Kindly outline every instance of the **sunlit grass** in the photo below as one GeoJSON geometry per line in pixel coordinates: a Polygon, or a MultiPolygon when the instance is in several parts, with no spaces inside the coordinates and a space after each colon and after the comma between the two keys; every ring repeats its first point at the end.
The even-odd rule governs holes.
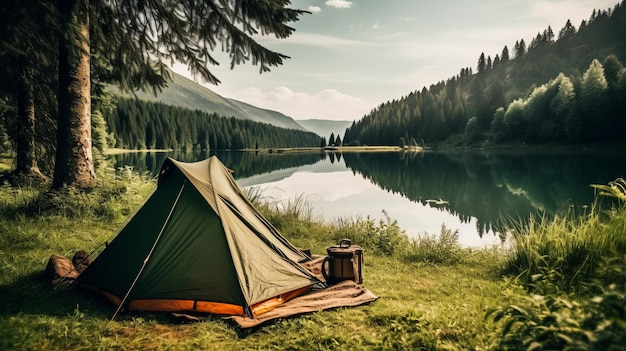
{"type": "MultiPolygon", "coordinates": [[[[589,287],[593,287],[592,281],[600,279],[607,284],[614,282],[615,277],[606,277],[597,270],[607,260],[626,264],[626,210],[622,206],[604,212],[594,207],[584,216],[576,218],[572,217],[556,217],[550,220],[544,218],[538,221],[530,221],[526,227],[513,231],[513,247],[506,265],[506,273],[517,275],[522,283],[529,285],[540,279],[549,281],[562,291],[584,293],[589,287]]],[[[619,283],[625,283],[621,277],[619,283]]]]}

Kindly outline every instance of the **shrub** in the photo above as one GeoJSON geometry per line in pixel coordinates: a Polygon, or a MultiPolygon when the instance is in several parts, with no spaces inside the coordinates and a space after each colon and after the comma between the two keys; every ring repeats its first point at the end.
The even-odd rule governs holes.
{"type": "Polygon", "coordinates": [[[406,261],[413,262],[422,262],[442,264],[451,264],[456,263],[462,258],[462,249],[458,242],[458,238],[459,234],[458,230],[454,230],[448,229],[443,223],[439,235],[424,233],[424,235],[412,240],[408,248],[403,257],[406,261]]]}
{"type": "Polygon", "coordinates": [[[384,256],[392,256],[395,254],[401,254],[402,250],[406,250],[409,240],[404,230],[400,228],[396,220],[392,220],[384,210],[383,212],[384,218],[379,220],[377,226],[375,221],[368,216],[366,219],[358,219],[354,220],[348,219],[338,219],[335,224],[335,234],[333,238],[337,242],[343,238],[347,238],[351,239],[353,243],[361,246],[366,250],[374,254],[384,256]]]}

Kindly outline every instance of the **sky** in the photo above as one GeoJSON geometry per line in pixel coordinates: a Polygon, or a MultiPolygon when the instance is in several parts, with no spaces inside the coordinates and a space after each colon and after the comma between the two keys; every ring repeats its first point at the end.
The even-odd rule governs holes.
{"type": "MultiPolygon", "coordinates": [[[[569,18],[577,29],[583,19],[588,19],[594,9],[606,10],[615,6],[621,0],[358,0],[293,0],[289,7],[312,12],[301,16],[300,20],[291,24],[296,32],[284,40],[266,36],[255,38],[259,43],[272,50],[291,57],[273,69],[260,75],[258,67],[249,63],[237,66],[232,70],[227,56],[221,53],[216,55],[221,65],[211,67],[211,71],[222,81],[218,86],[205,84],[208,88],[225,97],[242,101],[263,108],[278,111],[295,119],[358,120],[382,103],[400,98],[458,74],[461,68],[470,67],[475,71],[478,59],[482,52],[493,58],[507,45],[510,53],[516,41],[522,39],[528,44],[537,34],[551,26],[556,35],[569,18]]],[[[178,64],[173,67],[175,71],[193,79],[184,66],[178,64]]]]}

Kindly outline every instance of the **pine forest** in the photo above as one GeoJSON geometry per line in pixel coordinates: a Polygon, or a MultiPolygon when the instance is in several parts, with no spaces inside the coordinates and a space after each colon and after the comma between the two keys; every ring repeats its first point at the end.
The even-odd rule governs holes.
{"type": "Polygon", "coordinates": [[[105,114],[105,120],[110,132],[109,139],[109,144],[119,148],[130,149],[163,149],[186,150],[213,150],[267,148],[284,147],[305,147],[318,146],[321,138],[314,133],[300,130],[279,128],[268,124],[230,117],[225,117],[197,110],[190,110],[178,107],[135,99],[118,98],[115,108],[105,114]]]}
{"type": "Polygon", "coordinates": [[[508,45],[493,57],[481,52],[475,70],[471,67],[464,68],[454,77],[413,92],[399,99],[381,104],[347,129],[343,140],[346,145],[417,145],[435,146],[445,140],[456,139],[459,144],[474,144],[478,142],[569,143],[586,143],[613,141],[623,138],[626,121],[626,73],[623,65],[626,55],[626,38],[618,33],[626,33],[626,9],[621,2],[611,10],[593,12],[589,20],[583,20],[577,29],[569,20],[556,35],[550,26],[526,44],[525,39],[517,40],[510,53],[508,45]]]}

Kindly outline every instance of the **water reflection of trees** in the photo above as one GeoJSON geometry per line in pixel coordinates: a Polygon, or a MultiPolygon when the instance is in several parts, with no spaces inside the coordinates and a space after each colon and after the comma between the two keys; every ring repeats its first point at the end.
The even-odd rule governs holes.
{"type": "Polygon", "coordinates": [[[193,151],[181,152],[183,151],[175,151],[171,152],[137,152],[112,155],[109,156],[109,165],[116,168],[121,167],[130,166],[140,173],[147,173],[153,176],[157,175],[163,162],[167,157],[171,157],[177,160],[185,162],[195,162],[209,157],[216,154],[225,165],[234,171],[233,175],[236,179],[249,177],[255,175],[267,173],[278,170],[301,166],[315,163],[319,161],[322,156],[318,154],[270,154],[250,152],[219,152],[215,153],[211,152],[193,151]]]}
{"type": "Polygon", "coordinates": [[[429,206],[442,208],[455,215],[463,222],[476,218],[479,235],[489,231],[502,232],[502,224],[527,219],[531,213],[551,215],[568,212],[573,207],[593,202],[593,192],[588,184],[605,184],[609,181],[624,175],[622,170],[616,175],[616,165],[625,165],[626,158],[621,155],[593,154],[553,154],[537,153],[533,154],[507,153],[433,153],[411,154],[384,153],[380,154],[343,154],[347,166],[392,193],[398,193],[413,201],[429,206]]]}

